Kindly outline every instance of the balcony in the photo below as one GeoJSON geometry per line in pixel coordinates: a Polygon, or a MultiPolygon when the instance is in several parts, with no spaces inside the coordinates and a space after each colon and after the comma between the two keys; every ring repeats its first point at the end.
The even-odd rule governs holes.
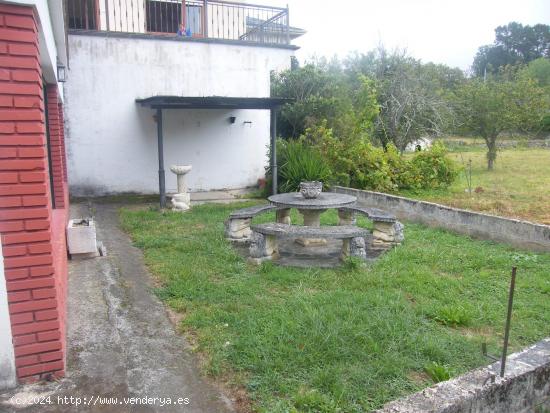
{"type": "Polygon", "coordinates": [[[96,32],[142,34],[169,37],[179,36],[191,39],[214,39],[275,45],[290,45],[293,38],[303,35],[305,31],[289,25],[289,8],[272,7],[218,0],[67,0],[68,28],[72,32],[92,31],[96,32]]]}

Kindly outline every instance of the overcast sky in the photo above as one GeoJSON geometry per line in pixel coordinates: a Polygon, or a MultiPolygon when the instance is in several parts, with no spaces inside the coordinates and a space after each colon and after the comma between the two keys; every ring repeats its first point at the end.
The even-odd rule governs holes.
{"type": "Polygon", "coordinates": [[[538,23],[550,24],[550,0],[329,0],[264,0],[263,2],[251,1],[256,3],[282,6],[289,5],[291,25],[305,29],[309,33],[293,42],[302,48],[297,52],[297,57],[302,61],[313,55],[330,57],[337,54],[341,57],[354,50],[365,52],[374,48],[381,42],[388,48],[400,47],[408,50],[411,55],[425,62],[430,61],[468,69],[479,46],[492,43],[494,39],[494,28],[512,21],[530,25],[538,23]]]}

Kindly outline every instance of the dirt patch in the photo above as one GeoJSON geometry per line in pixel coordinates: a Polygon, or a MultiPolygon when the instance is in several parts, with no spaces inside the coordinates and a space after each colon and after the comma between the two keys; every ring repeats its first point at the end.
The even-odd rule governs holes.
{"type": "Polygon", "coordinates": [[[429,376],[426,372],[422,371],[412,371],[407,374],[407,378],[416,385],[424,387],[428,384],[432,382],[429,376]]]}
{"type": "Polygon", "coordinates": [[[495,334],[493,330],[489,327],[477,327],[476,328],[462,327],[457,330],[462,335],[469,338],[482,338],[488,341],[495,338],[495,334]]]}
{"type": "Polygon", "coordinates": [[[404,295],[406,300],[414,306],[417,304],[415,297],[411,294],[409,293],[405,293],[404,295]]]}

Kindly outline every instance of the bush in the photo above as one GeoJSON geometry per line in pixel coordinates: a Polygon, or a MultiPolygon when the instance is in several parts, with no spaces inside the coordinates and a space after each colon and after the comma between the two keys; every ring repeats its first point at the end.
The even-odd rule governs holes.
{"type": "Polygon", "coordinates": [[[428,189],[446,187],[451,184],[458,175],[459,169],[457,163],[447,157],[447,151],[442,142],[436,141],[429,150],[416,153],[410,161],[404,158],[393,144],[388,144],[385,150],[380,147],[376,147],[364,138],[357,138],[339,139],[333,136],[332,130],[326,127],[326,123],[322,123],[318,126],[307,129],[301,140],[311,146],[317,148],[333,172],[333,182],[340,185],[361,189],[368,189],[380,191],[391,192],[401,189],[428,189]]]}
{"type": "Polygon", "coordinates": [[[328,187],[332,172],[317,149],[308,145],[302,140],[297,140],[287,141],[279,140],[277,144],[279,175],[278,187],[281,192],[293,192],[299,189],[300,182],[305,181],[321,181],[328,187]]]}
{"type": "Polygon", "coordinates": [[[447,156],[447,151],[444,145],[441,141],[436,141],[431,148],[425,151],[417,152],[411,161],[409,162],[408,169],[405,173],[401,188],[408,189],[431,189],[445,187],[449,186],[456,178],[459,172],[458,164],[447,156]]]}
{"type": "Polygon", "coordinates": [[[375,146],[365,138],[358,137],[343,139],[335,137],[331,129],[327,127],[326,122],[322,122],[318,125],[307,129],[299,139],[287,141],[281,139],[277,140],[279,190],[284,193],[298,190],[300,181],[311,180],[320,180],[328,187],[334,184],[360,189],[367,189],[385,192],[394,192],[400,189],[431,189],[445,187],[451,184],[458,175],[459,169],[457,163],[447,157],[447,150],[441,141],[435,142],[430,149],[416,153],[410,161],[403,157],[393,144],[388,144],[386,150],[375,146]]]}
{"type": "Polygon", "coordinates": [[[391,179],[392,174],[383,149],[375,147],[369,142],[362,138],[339,139],[333,136],[331,129],[326,128],[326,124],[322,123],[321,125],[313,128],[308,128],[301,139],[305,142],[317,148],[334,173],[333,182],[340,185],[363,189],[368,188],[383,191],[390,191],[397,189],[391,179]]]}

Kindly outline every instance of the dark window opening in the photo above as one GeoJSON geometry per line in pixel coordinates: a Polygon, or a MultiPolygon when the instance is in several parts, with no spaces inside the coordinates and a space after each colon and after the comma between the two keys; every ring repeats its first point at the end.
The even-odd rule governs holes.
{"type": "Polygon", "coordinates": [[[70,29],[94,30],[98,30],[98,13],[97,0],[67,0],[68,25],[70,29]]]}
{"type": "Polygon", "coordinates": [[[146,22],[146,28],[148,32],[167,33],[177,33],[181,21],[182,9],[182,5],[180,0],[176,2],[163,0],[146,0],[146,13],[147,17],[146,22]]]}

